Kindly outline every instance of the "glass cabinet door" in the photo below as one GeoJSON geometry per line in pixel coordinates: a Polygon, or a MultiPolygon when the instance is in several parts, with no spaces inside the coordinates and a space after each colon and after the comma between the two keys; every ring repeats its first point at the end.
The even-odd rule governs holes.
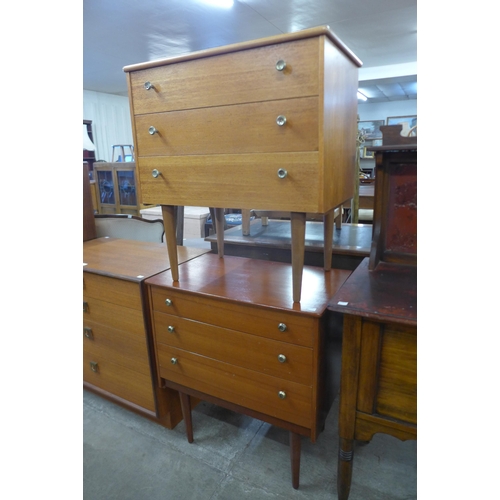
{"type": "Polygon", "coordinates": [[[113,180],[113,171],[99,170],[95,173],[97,173],[97,181],[99,185],[100,201],[101,204],[115,204],[115,198],[113,180]]]}
{"type": "Polygon", "coordinates": [[[117,176],[119,191],[119,201],[120,205],[137,205],[136,189],[134,171],[130,170],[117,170],[117,176]]]}

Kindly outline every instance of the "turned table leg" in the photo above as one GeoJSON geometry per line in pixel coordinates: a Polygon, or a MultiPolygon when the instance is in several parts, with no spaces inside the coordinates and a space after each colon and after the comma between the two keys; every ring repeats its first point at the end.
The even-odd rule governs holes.
{"type": "Polygon", "coordinates": [[[293,302],[300,302],[302,281],[302,276],[304,264],[305,238],[306,213],[298,212],[291,212],[291,243],[292,265],[292,276],[293,298],[293,302]]]}
{"type": "Polygon", "coordinates": [[[290,453],[291,465],[292,481],[292,485],[294,489],[298,489],[299,487],[300,464],[301,448],[301,438],[299,434],[290,431],[290,453]]]}
{"type": "Polygon", "coordinates": [[[181,408],[186,427],[186,433],[189,444],[193,442],[193,429],[192,424],[191,405],[190,396],[184,393],[180,392],[179,393],[181,405],[181,408]]]}
{"type": "Polygon", "coordinates": [[[165,205],[161,205],[165,234],[165,238],[173,281],[179,281],[178,258],[177,248],[176,227],[176,219],[175,206],[165,205]]]}

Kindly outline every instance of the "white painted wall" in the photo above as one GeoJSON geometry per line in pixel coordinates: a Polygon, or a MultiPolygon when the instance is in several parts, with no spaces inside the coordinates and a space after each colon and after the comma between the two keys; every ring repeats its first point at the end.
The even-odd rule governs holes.
{"type": "Polygon", "coordinates": [[[400,116],[417,115],[417,99],[411,99],[413,100],[383,102],[379,103],[358,103],[358,113],[361,121],[370,120],[385,120],[391,116],[400,116]]]}
{"type": "MultiPolygon", "coordinates": [[[[83,119],[88,120],[92,120],[92,124],[94,139],[96,150],[96,160],[112,161],[112,146],[122,144],[133,145],[130,111],[128,97],[83,90],[83,119]]],[[[125,150],[126,155],[129,150],[125,150]]]]}

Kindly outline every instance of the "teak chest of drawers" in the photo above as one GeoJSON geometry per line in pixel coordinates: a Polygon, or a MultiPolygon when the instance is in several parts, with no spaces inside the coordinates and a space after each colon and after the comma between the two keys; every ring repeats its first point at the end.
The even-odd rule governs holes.
{"type": "Polygon", "coordinates": [[[292,240],[293,300],[299,303],[304,253],[305,212],[325,214],[325,267],[330,269],[334,209],[351,198],[354,194],[358,68],[362,63],[326,26],[198,52],[173,58],[132,65],[123,69],[127,73],[141,202],[162,205],[167,245],[172,266],[172,278],[177,282],[174,205],[193,205],[215,207],[219,257],[223,256],[223,208],[258,208],[291,212],[292,240]]]}
{"type": "MultiPolygon", "coordinates": [[[[162,389],[156,382],[154,358],[151,353],[152,345],[148,317],[148,302],[143,290],[145,278],[169,268],[169,263],[163,244],[107,238],[100,238],[83,242],[84,271],[83,276],[83,373],[84,387],[157,421],[168,428],[172,428],[182,419],[179,398],[175,391],[162,389]]],[[[179,250],[181,262],[199,255],[205,250],[183,248],[179,250]]]]}
{"type": "Polygon", "coordinates": [[[291,280],[288,264],[227,256],[223,260],[214,254],[206,254],[179,266],[180,280],[172,283],[172,271],[166,271],[146,280],[152,308],[152,319],[158,377],[165,386],[180,391],[189,442],[193,439],[190,411],[190,396],[209,401],[290,430],[293,486],[297,488],[299,483],[300,434],[315,441],[324,424],[324,420],[335,395],[332,356],[336,336],[327,334],[329,317],[326,307],[329,300],[349,276],[350,271],[334,270],[326,273],[320,268],[304,267],[304,280],[307,292],[299,305],[290,298],[291,280]]]}

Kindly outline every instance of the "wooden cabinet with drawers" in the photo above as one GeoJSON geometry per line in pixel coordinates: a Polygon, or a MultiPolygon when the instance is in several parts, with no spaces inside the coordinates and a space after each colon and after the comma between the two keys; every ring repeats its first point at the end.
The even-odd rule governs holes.
{"type": "Polygon", "coordinates": [[[259,208],[292,212],[292,242],[293,300],[300,301],[304,252],[305,212],[325,214],[325,267],[330,269],[334,209],[351,198],[354,192],[357,121],[357,89],[359,60],[326,26],[207,50],[163,60],[134,64],[123,69],[127,74],[140,189],[142,203],[162,205],[174,281],[179,278],[175,260],[175,223],[172,206],[193,205],[215,207],[219,256],[223,257],[223,209],[231,207],[245,209],[259,208]]]}
{"type": "Polygon", "coordinates": [[[291,286],[290,265],[281,263],[227,256],[223,260],[214,254],[206,254],[179,266],[180,280],[173,283],[171,270],[166,271],[146,280],[151,303],[153,330],[158,376],[162,385],[180,391],[189,440],[193,440],[189,397],[194,396],[258,418],[289,430],[291,434],[292,476],[294,488],[299,484],[300,435],[308,436],[314,442],[324,425],[324,420],[335,395],[332,355],[339,340],[326,331],[330,316],[326,310],[327,303],[348,277],[351,271],[335,270],[325,273],[323,269],[305,266],[304,271],[305,294],[300,304],[294,303],[290,295],[291,286]]]}
{"type": "MultiPolygon", "coordinates": [[[[83,280],[83,371],[84,387],[155,420],[172,429],[182,418],[178,394],[174,391],[163,389],[156,383],[154,357],[151,353],[152,347],[148,317],[144,312],[148,310],[148,301],[143,291],[145,279],[170,267],[163,243],[150,243],[108,238],[100,238],[83,242],[84,271],[83,280]]],[[[179,250],[182,261],[198,256],[205,250],[183,248],[179,250]]]]}

